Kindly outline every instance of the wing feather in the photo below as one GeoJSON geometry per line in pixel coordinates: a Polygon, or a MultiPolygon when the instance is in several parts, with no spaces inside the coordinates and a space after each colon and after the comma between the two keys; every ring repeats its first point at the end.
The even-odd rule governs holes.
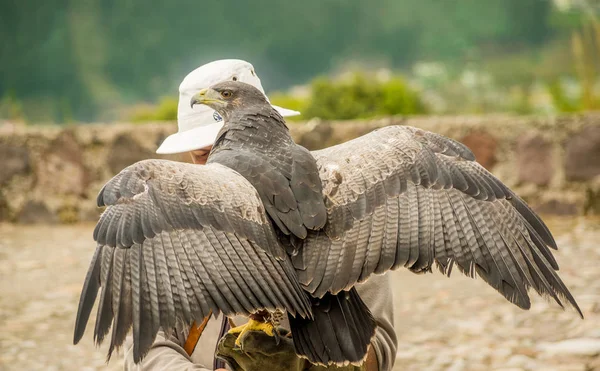
{"type": "Polygon", "coordinates": [[[161,248],[156,240],[149,240],[146,242],[149,246],[143,251],[144,265],[146,276],[145,282],[148,294],[147,298],[150,306],[152,318],[151,328],[151,332],[158,331],[160,324],[160,310],[158,293],[159,295],[158,281],[155,268],[154,250],[161,248]]]}
{"type": "Polygon", "coordinates": [[[147,353],[159,330],[172,331],[177,323],[190,324],[194,321],[199,322],[212,311],[216,315],[222,312],[226,315],[249,314],[261,309],[286,310],[295,317],[311,318],[310,302],[298,281],[291,261],[280,244],[257,192],[247,180],[232,170],[217,164],[198,166],[159,160],[146,160],[125,169],[105,185],[98,196],[98,204],[107,207],[93,233],[98,245],[88,271],[81,296],[74,337],[75,343],[81,339],[92,308],[101,288],[95,331],[95,341],[100,344],[113,325],[109,355],[123,344],[127,332],[133,326],[134,362],[139,362],[147,353]]]}
{"type": "Polygon", "coordinates": [[[147,249],[150,248],[153,243],[146,241],[140,250],[139,262],[140,268],[140,326],[138,342],[139,340],[139,352],[136,358],[135,349],[134,350],[134,361],[139,362],[145,353],[144,350],[149,349],[155,338],[155,332],[159,331],[154,318],[156,311],[152,306],[152,292],[149,284],[148,275],[148,268],[145,263],[145,255],[152,252],[147,249]]]}
{"type": "Polygon", "coordinates": [[[550,250],[557,246],[547,227],[531,209],[506,186],[476,162],[471,151],[460,143],[437,134],[406,126],[390,126],[337,146],[313,152],[318,164],[326,202],[328,219],[324,234],[310,231],[294,263],[301,281],[314,296],[321,297],[328,292],[337,293],[367,279],[373,273],[378,274],[403,266],[417,273],[429,271],[434,264],[449,276],[455,263],[461,272],[472,277],[477,274],[509,300],[522,308],[530,307],[528,288],[533,287],[538,293],[551,296],[559,303],[564,298],[581,314],[576,302],[556,272],[558,266],[550,250]],[[367,240],[358,237],[367,230],[371,232],[367,240]]]}
{"type": "MultiPolygon", "coordinates": [[[[173,304],[177,312],[185,324],[193,318],[190,307],[190,303],[188,299],[188,292],[193,288],[187,279],[186,272],[189,272],[189,262],[187,265],[187,258],[183,252],[183,243],[179,238],[179,232],[166,235],[161,235],[162,243],[167,258],[166,262],[168,264],[163,268],[168,270],[172,285],[171,286],[173,293],[173,304]]],[[[198,291],[205,289],[199,287],[196,278],[194,282],[198,291]]],[[[206,309],[200,302],[200,310],[206,309]]],[[[192,299],[195,299],[195,295],[192,295],[192,299]]]]}
{"type": "Polygon", "coordinates": [[[131,327],[132,323],[131,316],[131,302],[122,299],[131,296],[131,292],[130,279],[131,279],[127,257],[129,250],[121,249],[116,249],[114,258],[116,263],[113,266],[115,272],[113,275],[113,300],[114,322],[112,329],[111,341],[108,353],[109,360],[113,352],[117,348],[117,344],[123,344],[127,333],[131,327]]]}
{"type": "MultiPolygon", "coordinates": [[[[374,212],[372,223],[366,246],[363,266],[359,267],[353,266],[353,269],[359,270],[359,275],[364,271],[370,271],[375,272],[378,263],[380,259],[381,253],[384,248],[384,240],[385,236],[386,220],[397,221],[397,212],[395,215],[393,209],[390,209],[388,215],[386,215],[386,207],[377,207],[374,212]]],[[[356,281],[361,281],[361,276],[355,277],[352,279],[356,281]]],[[[356,261],[360,264],[360,259],[356,261]]]]}
{"type": "Polygon", "coordinates": [[[142,279],[141,275],[140,260],[141,250],[139,245],[132,245],[130,257],[131,269],[132,295],[131,299],[132,303],[132,316],[133,338],[133,347],[134,361],[139,362],[142,352],[140,348],[141,317],[141,283],[142,279]]]}
{"type": "Polygon", "coordinates": [[[96,320],[96,325],[94,331],[94,338],[97,344],[101,343],[108,332],[113,318],[112,311],[112,282],[111,278],[112,260],[114,253],[114,249],[106,249],[102,251],[101,259],[102,259],[100,280],[101,284],[104,288],[101,294],[98,307],[98,312],[96,320]]]}
{"type": "Polygon", "coordinates": [[[164,243],[161,238],[161,243],[157,244],[155,249],[153,251],[155,262],[157,285],[157,291],[160,309],[160,323],[165,324],[167,329],[176,327],[176,315],[171,281],[170,280],[164,243]]]}

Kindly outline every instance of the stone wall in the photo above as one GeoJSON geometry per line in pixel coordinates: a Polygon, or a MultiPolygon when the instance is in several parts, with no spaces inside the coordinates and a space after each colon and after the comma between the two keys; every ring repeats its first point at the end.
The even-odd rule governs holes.
{"type": "MultiPolygon", "coordinates": [[[[470,147],[480,162],[530,203],[538,212],[565,215],[600,214],[600,113],[557,117],[517,117],[505,116],[390,118],[368,121],[346,122],[323,122],[315,120],[302,124],[291,124],[291,131],[296,141],[310,149],[317,149],[343,142],[387,125],[409,125],[432,131],[457,139],[470,147]]],[[[96,221],[100,211],[95,206],[96,194],[104,183],[123,168],[137,161],[148,158],[164,158],[188,162],[188,155],[160,156],[153,152],[166,136],[176,131],[175,123],[139,124],[100,124],[63,127],[22,126],[0,123],[0,220],[24,223],[70,223],[80,221],[96,221]]]]}

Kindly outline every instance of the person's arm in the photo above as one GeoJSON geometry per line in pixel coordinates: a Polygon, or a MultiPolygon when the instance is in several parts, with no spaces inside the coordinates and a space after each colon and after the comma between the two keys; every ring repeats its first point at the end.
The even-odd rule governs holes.
{"type": "Polygon", "coordinates": [[[377,326],[376,330],[376,334],[371,344],[372,344],[367,360],[367,370],[371,371],[373,367],[372,357],[374,352],[376,356],[377,366],[376,364],[374,370],[390,371],[394,365],[397,348],[397,338],[393,327],[394,319],[393,297],[389,274],[372,276],[364,283],[356,286],[358,292],[364,302],[371,311],[376,321],[377,326]]]}
{"type": "Polygon", "coordinates": [[[152,345],[149,352],[140,363],[136,365],[133,360],[133,344],[130,336],[128,338],[125,345],[126,350],[125,354],[124,367],[125,371],[133,370],[154,371],[170,370],[179,371],[209,371],[211,370],[199,364],[194,364],[192,360],[181,345],[182,341],[173,335],[166,339],[163,332],[159,331],[156,339],[152,345]]]}
{"type": "Polygon", "coordinates": [[[280,328],[280,337],[279,342],[275,342],[272,337],[260,331],[250,331],[243,340],[243,352],[235,344],[238,334],[227,333],[218,343],[217,352],[219,356],[226,360],[230,367],[234,370],[323,371],[331,370],[342,371],[390,371],[394,363],[397,345],[397,339],[393,327],[393,301],[389,277],[385,276],[373,276],[365,283],[357,286],[357,290],[365,303],[371,311],[377,323],[375,336],[371,342],[365,363],[360,366],[327,366],[310,365],[307,360],[300,358],[295,354],[292,338],[284,335],[289,331],[280,328]]]}

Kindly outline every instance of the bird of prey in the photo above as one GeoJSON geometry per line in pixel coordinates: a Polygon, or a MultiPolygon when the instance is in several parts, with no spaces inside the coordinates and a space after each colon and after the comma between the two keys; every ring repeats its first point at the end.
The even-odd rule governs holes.
{"type": "Polygon", "coordinates": [[[122,344],[128,331],[133,326],[134,360],[138,363],[148,351],[160,327],[168,332],[179,322],[188,325],[211,314],[250,315],[249,324],[231,331],[259,330],[273,334],[268,312],[287,311],[296,353],[316,364],[361,363],[376,327],[373,318],[353,286],[376,274],[403,267],[417,273],[432,271],[434,265],[449,276],[454,266],[473,278],[476,273],[511,302],[524,309],[530,308],[529,287],[561,304],[565,299],[582,315],[572,295],[556,273],[558,266],[550,250],[558,247],[543,221],[514,193],[476,162],[471,151],[460,143],[437,134],[406,126],[389,126],[340,145],[312,153],[294,143],[282,116],[270,106],[261,92],[248,84],[228,81],[203,90],[192,98],[191,104],[205,104],[216,110],[225,120],[205,167],[162,160],[145,160],[125,168],[100,190],[98,206],[107,206],[94,231],[97,247],[84,283],[75,326],[74,343],[81,339],[101,286],[94,338],[100,344],[112,327],[109,354],[122,344]]]}

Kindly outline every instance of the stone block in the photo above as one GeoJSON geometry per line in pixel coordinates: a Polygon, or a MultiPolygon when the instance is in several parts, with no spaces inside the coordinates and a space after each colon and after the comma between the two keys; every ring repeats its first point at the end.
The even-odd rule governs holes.
{"type": "Polygon", "coordinates": [[[565,172],[567,180],[578,181],[582,181],[589,180],[600,174],[600,125],[591,125],[582,129],[579,133],[568,139],[566,145],[565,172]]]}
{"type": "Polygon", "coordinates": [[[154,153],[143,146],[128,134],[122,134],[115,139],[110,148],[107,160],[107,164],[109,168],[112,177],[128,166],[142,160],[157,157],[154,153]]]}
{"type": "Polygon", "coordinates": [[[295,139],[298,144],[301,145],[310,150],[316,150],[324,148],[324,143],[328,142],[332,136],[333,130],[330,124],[316,120],[315,119],[312,129],[307,131],[302,135],[297,135],[295,139]]]}
{"type": "Polygon", "coordinates": [[[555,171],[552,159],[552,144],[538,134],[532,133],[519,139],[517,143],[517,153],[518,179],[520,183],[532,183],[541,186],[546,186],[550,183],[555,171]]]}
{"type": "Polygon", "coordinates": [[[543,202],[539,204],[533,206],[534,211],[541,214],[551,215],[568,216],[575,215],[579,214],[579,208],[577,204],[573,202],[552,199],[543,202]]]}
{"type": "Polygon", "coordinates": [[[0,159],[1,163],[0,170],[0,185],[9,181],[14,175],[21,174],[25,174],[29,172],[31,167],[30,164],[30,158],[28,150],[25,146],[20,146],[7,142],[0,142],[0,159]]]}
{"type": "Polygon", "coordinates": [[[464,144],[471,149],[474,154],[477,161],[488,170],[491,170],[497,162],[496,152],[497,148],[497,140],[491,134],[481,131],[475,131],[468,134],[460,140],[464,144]]]}
{"type": "Polygon", "coordinates": [[[10,215],[9,205],[8,204],[2,191],[0,189],[0,222],[2,222],[9,221],[10,215]]]}
{"type": "Polygon", "coordinates": [[[85,194],[89,183],[89,174],[83,163],[83,149],[70,131],[64,131],[53,141],[49,145],[43,153],[36,166],[37,187],[42,189],[43,193],[49,195],[70,195],[81,196],[85,194]]]}
{"type": "Polygon", "coordinates": [[[49,209],[43,202],[34,200],[29,200],[23,207],[19,212],[16,218],[17,223],[30,224],[35,224],[40,223],[53,224],[59,221],[57,216],[53,213],[49,209]]]}

